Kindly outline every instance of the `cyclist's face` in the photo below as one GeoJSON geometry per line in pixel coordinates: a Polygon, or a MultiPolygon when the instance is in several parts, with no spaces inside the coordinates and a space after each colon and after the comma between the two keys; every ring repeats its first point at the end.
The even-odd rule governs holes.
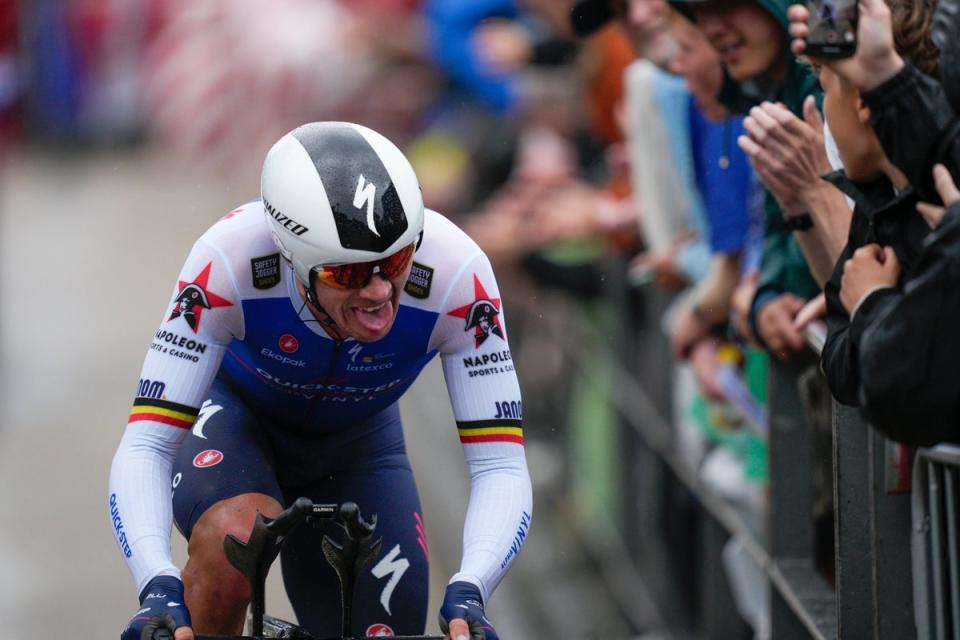
{"type": "Polygon", "coordinates": [[[359,289],[338,289],[314,281],[314,289],[320,304],[339,328],[348,336],[364,342],[371,342],[384,338],[391,329],[399,308],[399,297],[412,268],[412,261],[409,261],[405,269],[394,278],[386,278],[379,274],[372,276],[367,285],[359,289]]]}

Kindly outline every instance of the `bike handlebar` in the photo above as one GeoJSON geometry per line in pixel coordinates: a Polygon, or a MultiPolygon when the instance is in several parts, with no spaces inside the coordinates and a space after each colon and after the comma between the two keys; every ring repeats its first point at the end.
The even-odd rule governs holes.
{"type": "Polygon", "coordinates": [[[266,527],[271,534],[278,537],[286,535],[303,522],[313,522],[331,520],[337,517],[342,509],[353,503],[346,503],[342,506],[335,504],[316,504],[306,497],[300,497],[292,505],[272,519],[265,519],[266,527]]]}
{"type": "MultiPolygon", "coordinates": [[[[277,539],[283,538],[303,523],[316,523],[338,519],[355,538],[364,533],[371,534],[376,525],[376,515],[369,523],[363,520],[356,503],[346,502],[341,505],[324,503],[316,504],[306,497],[301,497],[274,518],[262,518],[261,527],[265,527],[269,536],[277,539]]],[[[260,640],[267,637],[260,635],[244,636],[240,635],[196,635],[194,640],[260,640]]],[[[174,634],[166,628],[154,630],[151,640],[173,640],[174,634]]],[[[394,636],[395,640],[443,640],[442,636],[394,636]]],[[[375,637],[363,636],[352,637],[342,636],[331,640],[375,640],[375,637]]],[[[299,632],[289,638],[299,638],[303,640],[319,640],[308,634],[299,632]]],[[[241,547],[246,545],[235,540],[241,547]]],[[[257,585],[256,589],[262,589],[262,585],[257,585]]]]}

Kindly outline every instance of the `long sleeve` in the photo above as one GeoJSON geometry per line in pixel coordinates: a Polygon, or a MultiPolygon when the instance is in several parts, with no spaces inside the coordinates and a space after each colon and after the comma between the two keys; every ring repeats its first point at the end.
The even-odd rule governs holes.
{"type": "Polygon", "coordinates": [[[960,441],[960,378],[956,376],[957,356],[960,350],[960,298],[956,294],[960,280],[960,206],[948,211],[941,226],[932,234],[909,278],[899,291],[884,290],[869,296],[870,307],[859,310],[855,319],[865,323],[859,351],[859,368],[861,372],[860,404],[868,420],[878,429],[893,439],[907,444],[927,446],[943,441],[960,441]]]}

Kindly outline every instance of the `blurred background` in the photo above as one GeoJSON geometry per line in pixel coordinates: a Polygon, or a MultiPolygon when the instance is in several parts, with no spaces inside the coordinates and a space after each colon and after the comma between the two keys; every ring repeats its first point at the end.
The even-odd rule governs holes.
{"type": "MultiPolygon", "coordinates": [[[[538,493],[535,532],[489,609],[503,637],[627,638],[646,632],[635,623],[643,614],[643,594],[620,579],[634,604],[626,615],[570,520],[578,499],[601,506],[565,490],[569,461],[562,443],[568,408],[556,400],[571,390],[570,364],[554,346],[569,328],[559,293],[542,288],[530,274],[547,263],[537,252],[548,247],[565,261],[632,246],[635,224],[618,209],[628,192],[615,113],[623,67],[633,58],[624,36],[611,32],[586,46],[570,37],[566,0],[29,0],[0,0],[0,292],[0,496],[9,516],[0,532],[0,638],[116,637],[137,606],[135,591],[112,536],[106,504],[108,467],[123,429],[142,360],[182,261],[197,236],[235,205],[258,196],[261,160],[271,144],[289,129],[311,120],[349,120],[373,127],[404,148],[421,177],[426,204],[456,220],[489,250],[497,268],[526,401],[528,454],[538,493]],[[603,201],[603,233],[584,240],[583,211],[603,201]],[[573,615],[561,622],[546,613],[557,609],[573,615]]],[[[418,476],[434,562],[430,629],[447,576],[456,570],[467,484],[465,470],[438,367],[429,368],[403,405],[409,446],[418,476]]],[[[271,579],[268,609],[287,615],[277,570],[271,579]]],[[[175,534],[175,555],[184,559],[184,542],[175,534]]]]}

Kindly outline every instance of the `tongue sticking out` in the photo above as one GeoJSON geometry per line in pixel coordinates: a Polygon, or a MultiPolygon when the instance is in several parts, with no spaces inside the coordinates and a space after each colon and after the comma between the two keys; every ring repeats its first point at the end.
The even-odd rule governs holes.
{"type": "Polygon", "coordinates": [[[393,319],[393,311],[391,302],[387,302],[375,308],[367,307],[368,308],[353,307],[352,312],[355,320],[365,331],[374,334],[378,334],[387,330],[393,319]]]}

